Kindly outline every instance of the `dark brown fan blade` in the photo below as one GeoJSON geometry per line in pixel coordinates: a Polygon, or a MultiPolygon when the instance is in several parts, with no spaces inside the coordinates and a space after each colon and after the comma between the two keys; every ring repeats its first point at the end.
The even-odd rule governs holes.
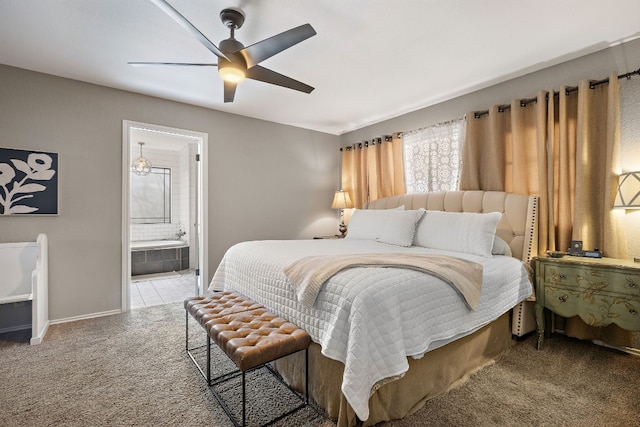
{"type": "Polygon", "coordinates": [[[261,66],[256,65],[246,71],[246,77],[251,79],[260,81],[307,93],[310,93],[315,89],[310,86],[261,66]]]}
{"type": "Polygon", "coordinates": [[[214,66],[219,65],[215,63],[184,63],[162,62],[128,62],[128,64],[135,67],[154,66],[196,66],[201,67],[214,66]]]}
{"type": "Polygon", "coordinates": [[[217,46],[213,43],[192,24],[179,12],[164,0],[151,0],[155,5],[161,9],[179,24],[197,38],[200,43],[217,56],[222,58],[229,59],[220,51],[217,46]]]}
{"type": "Polygon", "coordinates": [[[233,102],[237,85],[237,83],[235,83],[224,81],[224,102],[226,103],[233,102]]]}
{"type": "Polygon", "coordinates": [[[248,68],[254,67],[258,63],[303,41],[317,34],[310,24],[305,24],[298,27],[294,28],[251,45],[239,51],[243,56],[246,62],[248,68]]]}

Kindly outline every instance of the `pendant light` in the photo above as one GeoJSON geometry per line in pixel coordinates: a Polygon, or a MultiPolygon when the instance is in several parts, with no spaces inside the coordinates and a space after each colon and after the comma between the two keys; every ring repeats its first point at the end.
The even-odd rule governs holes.
{"type": "Polygon", "coordinates": [[[131,167],[131,171],[137,175],[141,176],[145,176],[150,173],[152,168],[152,164],[147,158],[143,157],[142,152],[142,146],[146,143],[142,142],[137,142],[140,146],[140,156],[132,162],[131,167]]]}

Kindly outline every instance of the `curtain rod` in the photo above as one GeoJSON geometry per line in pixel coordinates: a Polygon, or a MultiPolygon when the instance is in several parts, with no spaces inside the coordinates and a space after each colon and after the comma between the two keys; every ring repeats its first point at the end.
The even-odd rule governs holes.
{"type": "MultiPolygon", "coordinates": [[[[635,75],[640,75],[640,69],[633,71],[616,76],[620,79],[626,78],[628,80],[635,75]]],[[[590,89],[594,89],[596,86],[610,82],[608,77],[604,79],[590,82],[589,87],[590,89]]],[[[520,107],[525,107],[529,104],[537,101],[537,98],[529,98],[525,99],[521,99],[519,103],[520,107]]],[[[474,112],[474,118],[478,119],[483,116],[489,114],[489,110],[474,112]]],[[[503,105],[498,105],[498,112],[503,112],[506,110],[511,108],[511,104],[507,104],[503,105]]],[[[570,87],[565,90],[565,94],[567,95],[578,90],[577,86],[573,87],[570,87]]],[[[554,96],[558,96],[560,92],[553,92],[554,96]]],[[[546,99],[548,100],[549,96],[547,94],[546,99]]]]}
{"type": "Polygon", "coordinates": [[[383,137],[379,137],[366,141],[352,144],[351,146],[342,147],[338,150],[342,151],[345,149],[347,152],[348,150],[355,149],[356,145],[358,148],[367,147],[370,145],[372,146],[376,144],[380,144],[383,142],[387,142],[392,141],[393,137],[394,136],[388,135],[384,135],[383,137]]]}

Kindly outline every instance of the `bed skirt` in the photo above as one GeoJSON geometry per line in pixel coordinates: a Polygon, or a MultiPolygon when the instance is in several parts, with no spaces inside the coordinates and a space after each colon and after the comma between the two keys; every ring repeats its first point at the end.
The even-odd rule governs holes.
{"type": "MultiPolygon", "coordinates": [[[[513,342],[511,332],[510,311],[495,321],[472,334],[429,352],[420,359],[409,358],[409,371],[401,378],[384,385],[374,392],[369,401],[370,417],[361,426],[369,426],[384,421],[402,418],[420,409],[426,401],[462,384],[474,373],[495,361],[510,348],[513,342]]],[[[328,358],[322,355],[318,344],[313,342],[309,348],[309,396],[324,409],[329,417],[337,422],[338,427],[350,427],[356,425],[356,416],[341,391],[341,387],[344,365],[340,362],[328,358]]],[[[304,356],[295,354],[276,362],[276,368],[289,384],[298,389],[304,389],[304,356]]]]}

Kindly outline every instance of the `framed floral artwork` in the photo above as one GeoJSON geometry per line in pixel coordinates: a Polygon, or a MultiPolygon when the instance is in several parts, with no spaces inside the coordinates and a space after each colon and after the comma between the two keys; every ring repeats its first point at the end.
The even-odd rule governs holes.
{"type": "Polygon", "coordinates": [[[0,148],[0,215],[58,215],[58,154],[45,152],[0,148]]]}

